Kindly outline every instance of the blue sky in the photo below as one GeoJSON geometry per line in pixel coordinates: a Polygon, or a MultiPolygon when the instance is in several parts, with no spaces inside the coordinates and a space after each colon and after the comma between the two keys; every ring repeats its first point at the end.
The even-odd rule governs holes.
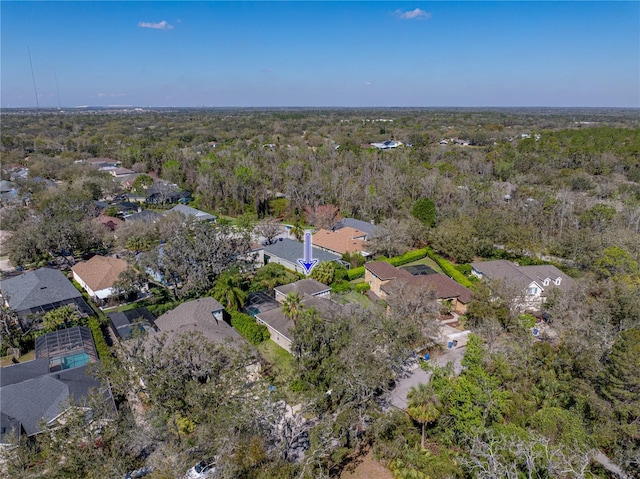
{"type": "Polygon", "coordinates": [[[315,107],[544,106],[640,107],[640,2],[457,1],[441,2],[127,2],[40,2],[3,0],[0,5],[1,23],[1,64],[0,107],[34,107],[36,102],[29,58],[30,53],[40,107],[96,105],[252,107],[305,106],[315,107]]]}

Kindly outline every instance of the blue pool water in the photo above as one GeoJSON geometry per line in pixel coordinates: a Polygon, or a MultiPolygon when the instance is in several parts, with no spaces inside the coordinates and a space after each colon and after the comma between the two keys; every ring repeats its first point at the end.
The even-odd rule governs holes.
{"type": "Polygon", "coordinates": [[[260,312],[258,308],[254,307],[248,307],[247,309],[246,307],[247,314],[248,314],[253,317],[260,312]]]}
{"type": "Polygon", "coordinates": [[[90,356],[85,352],[81,352],[83,353],[79,353],[64,357],[62,360],[62,368],[64,370],[78,367],[86,365],[90,362],[90,356]]]}

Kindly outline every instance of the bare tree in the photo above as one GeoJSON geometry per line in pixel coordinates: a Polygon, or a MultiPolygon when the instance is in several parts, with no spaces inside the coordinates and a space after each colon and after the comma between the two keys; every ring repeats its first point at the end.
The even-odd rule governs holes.
{"type": "Polygon", "coordinates": [[[261,221],[256,225],[254,229],[255,233],[260,236],[265,238],[268,244],[272,244],[274,239],[280,234],[282,233],[282,226],[280,222],[272,218],[268,218],[261,221]]]}
{"type": "Polygon", "coordinates": [[[418,281],[400,279],[392,281],[386,285],[388,311],[391,317],[395,318],[402,327],[413,326],[417,328],[423,342],[416,346],[432,346],[438,339],[440,332],[440,324],[437,320],[439,313],[439,307],[434,289],[427,287],[418,281]]]}
{"type": "Polygon", "coordinates": [[[335,205],[327,204],[314,207],[308,206],[304,208],[305,217],[308,222],[318,228],[327,229],[331,229],[337,225],[341,218],[339,210],[335,205]]]}
{"type": "Polygon", "coordinates": [[[389,257],[397,256],[409,250],[413,243],[410,232],[407,227],[407,223],[403,221],[395,219],[387,219],[377,226],[367,242],[367,248],[370,252],[383,255],[389,257]]]}

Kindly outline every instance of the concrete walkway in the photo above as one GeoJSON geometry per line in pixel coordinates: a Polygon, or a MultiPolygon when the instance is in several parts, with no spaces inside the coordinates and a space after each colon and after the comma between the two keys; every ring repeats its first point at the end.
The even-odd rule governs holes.
{"type": "MultiPolygon", "coordinates": [[[[407,406],[407,394],[412,387],[422,383],[428,383],[432,373],[421,369],[418,362],[412,368],[411,373],[406,377],[398,381],[394,390],[390,392],[389,402],[391,406],[404,410],[407,406]]],[[[462,370],[461,362],[466,348],[461,346],[460,348],[449,350],[430,360],[433,364],[444,367],[449,363],[453,363],[454,368],[454,372],[457,376],[462,370]]]]}

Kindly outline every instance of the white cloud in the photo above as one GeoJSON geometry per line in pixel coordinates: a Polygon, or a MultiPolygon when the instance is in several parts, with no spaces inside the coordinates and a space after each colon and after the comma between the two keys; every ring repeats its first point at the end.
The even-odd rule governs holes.
{"type": "Polygon", "coordinates": [[[425,11],[418,8],[408,11],[396,10],[395,14],[400,18],[407,20],[418,19],[425,20],[431,18],[431,13],[425,11]]]}
{"type": "Polygon", "coordinates": [[[373,84],[369,81],[367,81],[365,83],[364,82],[365,86],[369,86],[373,84]]]}
{"type": "Polygon", "coordinates": [[[149,22],[142,22],[142,21],[138,23],[138,27],[143,28],[147,28],[163,30],[170,30],[174,28],[174,27],[164,20],[161,20],[163,21],[157,23],[149,22]]]}

